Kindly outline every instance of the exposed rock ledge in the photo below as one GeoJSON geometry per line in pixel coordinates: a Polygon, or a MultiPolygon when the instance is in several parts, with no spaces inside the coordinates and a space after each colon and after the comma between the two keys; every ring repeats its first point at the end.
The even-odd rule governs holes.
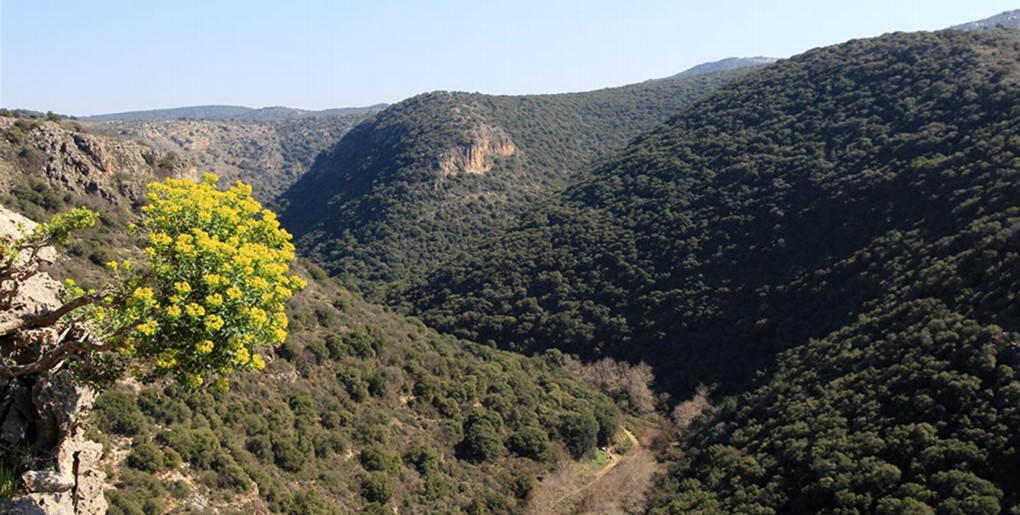
{"type": "MultiPolygon", "coordinates": [[[[20,498],[0,500],[0,514],[14,513],[37,514],[103,514],[108,508],[103,493],[106,487],[104,474],[98,466],[103,451],[101,444],[86,439],[81,424],[89,415],[95,395],[93,390],[75,385],[66,370],[35,379],[0,380],[0,449],[14,449],[31,454],[37,464],[45,465],[42,469],[26,472],[22,477],[28,493],[20,498]]],[[[20,315],[25,312],[57,307],[59,284],[45,274],[39,274],[25,283],[15,300],[13,309],[0,314],[0,319],[20,315]]],[[[7,358],[18,340],[18,347],[54,345],[58,335],[54,329],[44,328],[0,338],[0,356],[7,358]]],[[[0,207],[0,232],[10,235],[19,230],[28,231],[36,225],[22,216],[0,207]]]]}
{"type": "Polygon", "coordinates": [[[471,129],[467,136],[468,142],[447,150],[440,163],[440,170],[445,177],[461,172],[476,174],[484,173],[492,169],[495,157],[504,157],[513,155],[517,152],[517,148],[509,136],[500,128],[487,125],[477,125],[471,129]]]}

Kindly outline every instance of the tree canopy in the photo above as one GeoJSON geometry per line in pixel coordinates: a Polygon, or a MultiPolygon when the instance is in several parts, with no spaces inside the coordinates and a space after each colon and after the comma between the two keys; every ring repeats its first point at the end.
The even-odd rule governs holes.
{"type": "Polygon", "coordinates": [[[594,358],[606,355],[654,364],[658,382],[680,400],[693,396],[698,384],[710,385],[721,408],[688,425],[691,441],[661,484],[656,509],[665,512],[805,512],[898,511],[951,513],[1008,511],[1019,505],[1015,457],[1020,447],[1020,420],[1016,416],[1016,335],[1020,330],[1020,236],[1020,158],[1020,91],[1016,87],[1020,33],[1000,31],[892,34],[811,51],[738,79],[638,139],[620,154],[582,175],[562,194],[527,213],[513,228],[451,260],[406,295],[426,322],[465,338],[528,353],[552,347],[594,358]]]}

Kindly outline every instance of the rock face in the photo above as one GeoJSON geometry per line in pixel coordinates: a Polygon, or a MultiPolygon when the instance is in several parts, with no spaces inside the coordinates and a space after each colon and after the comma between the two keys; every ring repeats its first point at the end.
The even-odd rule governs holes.
{"type": "Polygon", "coordinates": [[[501,128],[483,124],[473,127],[467,135],[467,142],[447,150],[445,157],[441,160],[440,168],[443,174],[448,176],[460,172],[476,174],[484,173],[492,169],[495,157],[506,157],[517,153],[517,148],[506,133],[501,128]]]}
{"type": "Polygon", "coordinates": [[[177,156],[184,168],[215,173],[228,184],[241,180],[252,185],[254,196],[264,204],[273,200],[311,167],[317,155],[337,142],[353,127],[372,111],[351,114],[270,121],[220,120],[201,119],[121,120],[89,123],[89,126],[97,131],[124,139],[141,141],[152,147],[158,156],[157,163],[171,155],[177,156]]]}
{"type": "MultiPolygon", "coordinates": [[[[67,371],[58,371],[39,378],[0,379],[0,449],[15,449],[39,469],[25,472],[22,477],[27,494],[19,498],[0,500],[0,513],[102,514],[106,512],[107,504],[103,495],[106,475],[98,468],[103,446],[85,438],[80,424],[89,416],[95,395],[91,389],[75,385],[67,371]]],[[[20,289],[11,309],[0,314],[1,319],[25,313],[58,307],[59,284],[44,273],[32,277],[20,289]]],[[[0,338],[0,356],[8,358],[12,350],[18,348],[39,349],[56,344],[60,334],[53,328],[40,328],[0,338]]],[[[36,224],[13,212],[0,208],[0,231],[8,235],[30,230],[36,224]]]]}
{"type": "MultiPolygon", "coordinates": [[[[155,169],[146,159],[153,160],[153,152],[149,147],[135,142],[98,135],[71,124],[40,120],[0,117],[0,188],[10,188],[18,181],[28,177],[43,179],[54,185],[59,185],[59,191],[94,195],[114,204],[125,200],[133,202],[141,199],[145,194],[144,184],[158,178],[155,169]]],[[[181,176],[195,173],[179,170],[163,172],[181,176]]]]}

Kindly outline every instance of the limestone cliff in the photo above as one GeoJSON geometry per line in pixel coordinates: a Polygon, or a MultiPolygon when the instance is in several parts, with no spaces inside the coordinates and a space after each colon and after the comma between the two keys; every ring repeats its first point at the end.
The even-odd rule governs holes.
{"type": "MultiPolygon", "coordinates": [[[[104,497],[105,475],[99,467],[103,446],[86,438],[81,424],[89,415],[95,394],[90,388],[75,385],[66,371],[57,371],[38,378],[0,379],[0,452],[5,462],[27,463],[31,469],[21,474],[25,489],[24,494],[13,499],[0,499],[0,513],[102,514],[106,512],[107,504],[104,497]]],[[[10,309],[0,313],[0,320],[28,313],[57,307],[60,284],[43,273],[32,277],[22,285],[10,309]]],[[[18,354],[36,352],[56,344],[59,337],[55,328],[42,328],[0,337],[0,358],[9,359],[18,354]]],[[[32,221],[0,207],[0,234],[12,236],[35,226],[32,221]]],[[[48,249],[47,259],[52,259],[53,249],[48,249]]]]}
{"type": "Polygon", "coordinates": [[[443,175],[447,176],[462,172],[476,174],[484,173],[492,169],[495,157],[505,157],[513,155],[517,152],[517,148],[509,136],[501,128],[483,124],[479,124],[469,129],[465,135],[466,142],[460,144],[448,149],[444,154],[440,164],[440,169],[443,175]]]}

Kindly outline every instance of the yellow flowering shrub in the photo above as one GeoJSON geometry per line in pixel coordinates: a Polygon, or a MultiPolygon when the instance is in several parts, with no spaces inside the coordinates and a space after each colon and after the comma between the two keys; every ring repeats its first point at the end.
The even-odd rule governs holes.
{"type": "Polygon", "coordinates": [[[109,302],[92,306],[92,316],[99,334],[104,334],[121,356],[140,358],[149,364],[136,369],[151,379],[168,375],[193,388],[207,383],[221,385],[223,381],[208,381],[210,375],[222,375],[238,370],[260,370],[266,365],[257,348],[282,343],[286,336],[287,319],[283,303],[306,284],[299,277],[289,274],[289,264],[295,256],[290,234],[281,228],[274,214],[251,197],[251,187],[239,182],[225,191],[219,190],[217,177],[207,173],[201,182],[171,179],[149,185],[148,204],[143,207],[143,221],[137,228],[144,236],[149,266],[133,270],[129,262],[112,262],[107,266],[118,279],[109,302]]]}

